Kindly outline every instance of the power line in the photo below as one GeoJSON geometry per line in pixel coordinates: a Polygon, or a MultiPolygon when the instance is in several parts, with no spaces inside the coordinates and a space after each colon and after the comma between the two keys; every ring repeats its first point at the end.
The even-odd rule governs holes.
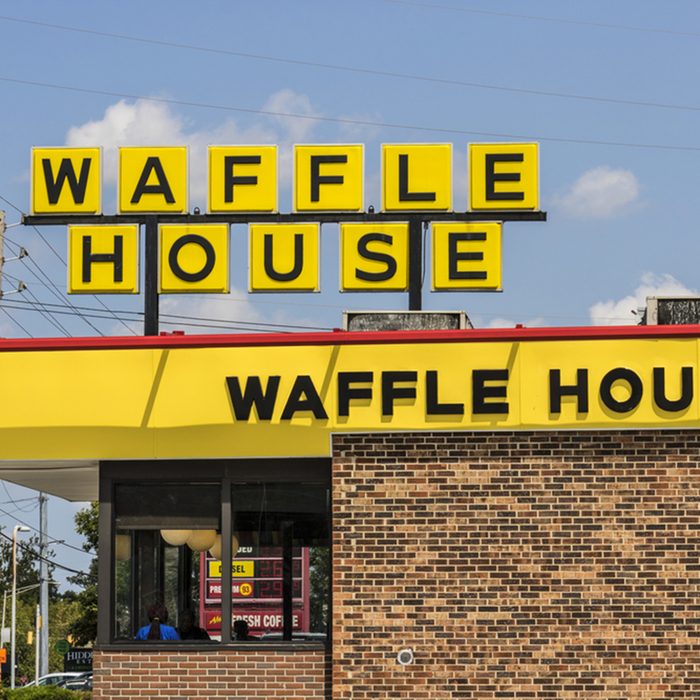
{"type": "MultiPolygon", "coordinates": [[[[29,258],[39,271],[44,278],[48,281],[51,286],[47,288],[60,300],[63,301],[63,296],[59,289],[50,279],[40,266],[33,261],[30,256],[29,258]]],[[[65,261],[45,238],[41,232],[37,227],[32,226],[41,239],[58,258],[60,259],[63,264],[67,266],[65,261]]],[[[82,317],[78,314],[86,324],[102,337],[104,333],[88,320],[82,317]]],[[[71,302],[69,300],[67,305],[72,306],[71,302]]]]}
{"type": "MultiPolygon", "coordinates": [[[[43,557],[39,554],[31,547],[17,540],[16,543],[19,548],[29,553],[34,559],[41,561],[45,561],[52,566],[69,572],[74,574],[88,577],[92,577],[92,575],[86,572],[74,569],[58,563],[49,558],[43,557]]],[[[0,531],[0,536],[13,543],[13,538],[0,531]]]]}
{"type": "MultiPolygon", "coordinates": [[[[32,302],[25,302],[33,305],[36,310],[50,323],[67,337],[71,337],[72,335],[68,330],[45,309],[43,305],[32,291],[27,287],[24,292],[34,301],[32,302]]],[[[22,308],[20,307],[13,306],[9,308],[22,308]]],[[[5,301],[3,305],[8,306],[5,301]]]]}
{"type": "MultiPolygon", "coordinates": [[[[221,330],[264,332],[292,332],[296,330],[315,330],[330,331],[331,327],[316,327],[287,324],[275,324],[251,321],[228,321],[221,319],[201,319],[201,322],[186,320],[192,317],[182,315],[160,314],[160,325],[181,326],[200,328],[214,328],[221,330]],[[171,317],[175,320],[166,320],[171,317]]],[[[33,306],[30,302],[16,301],[3,302],[8,308],[22,310],[42,311],[33,306]]],[[[52,308],[51,313],[59,315],[73,315],[77,312],[70,307],[53,304],[43,304],[52,308]]],[[[125,316],[119,316],[122,321],[133,321],[138,320],[132,316],[143,316],[143,312],[124,311],[125,316]],[[132,314],[131,318],[125,314],[132,314]]],[[[82,314],[89,317],[105,320],[111,318],[96,308],[93,313],[82,314]]]]}
{"type": "MultiPolygon", "coordinates": [[[[33,501],[38,501],[38,497],[30,497],[26,498],[15,499],[11,498],[11,500],[0,502],[0,506],[3,505],[13,504],[22,502],[33,501]]],[[[7,492],[7,488],[5,485],[5,489],[7,492]]],[[[4,481],[3,484],[4,486],[4,481]]]]}
{"type": "MultiPolygon", "coordinates": [[[[696,112],[700,110],[700,106],[684,105],[646,100],[638,100],[510,86],[488,83],[461,80],[339,64],[312,61],[225,49],[205,46],[136,36],[0,15],[0,20],[36,26],[63,31],[97,36],[175,49],[261,61],[397,79],[520,94],[632,106],[696,112]]],[[[393,2],[437,9],[446,9],[490,15],[542,20],[623,29],[646,30],[618,25],[609,25],[551,18],[504,13],[398,0],[387,0],[393,2]]],[[[689,34],[696,37],[700,34],[689,34]]]]}
{"type": "MultiPolygon", "coordinates": [[[[56,539],[47,534],[47,537],[50,537],[54,543],[60,544],[63,546],[90,556],[95,556],[95,552],[93,550],[89,550],[69,544],[63,540],[56,539]]],[[[5,516],[13,518],[19,523],[28,527],[34,532],[38,533],[41,531],[28,523],[18,518],[12,513],[0,508],[0,513],[4,514],[5,516]]]]}
{"type": "MultiPolygon", "coordinates": [[[[18,500],[13,499],[10,493],[4,480],[1,482],[6,495],[10,501],[13,505],[20,501],[18,500]]],[[[32,508],[28,510],[24,510],[20,508],[16,508],[15,510],[20,510],[23,512],[30,512],[36,508],[36,503],[32,508]]],[[[26,499],[21,499],[21,501],[33,500],[38,502],[38,498],[30,498],[26,499]]]]}
{"type": "Polygon", "coordinates": [[[230,112],[351,125],[432,133],[482,137],[500,139],[508,139],[614,147],[669,151],[692,152],[700,152],[700,146],[645,143],[548,136],[541,135],[469,130],[444,127],[435,127],[395,122],[383,122],[363,119],[335,117],[293,113],[200,102],[188,100],[149,96],[130,93],[95,89],[38,81],[33,81],[1,76],[0,81],[9,83],[49,89],[125,99],[148,101],[158,103],[230,112]]]}
{"type": "Polygon", "coordinates": [[[10,314],[4,306],[0,305],[0,310],[10,319],[12,323],[19,327],[30,339],[36,337],[31,333],[18,321],[10,314]]]}
{"type": "MultiPolygon", "coordinates": [[[[59,287],[53,282],[38,264],[30,256],[22,258],[23,263],[31,273],[27,264],[33,264],[45,279],[46,279],[50,286],[59,291],[59,287]]],[[[53,246],[48,241],[36,226],[32,227],[40,238],[67,269],[67,262],[53,246]]],[[[4,197],[0,195],[0,199],[12,207],[21,214],[26,214],[21,209],[4,197]]],[[[112,313],[108,306],[98,297],[93,295],[97,302],[108,312],[112,313]]],[[[100,335],[105,336],[102,332],[87,320],[83,319],[90,326],[100,335]]],[[[122,324],[133,334],[136,332],[128,326],[122,320],[122,324]]],[[[59,295],[58,298],[63,302],[63,297],[59,295]]],[[[71,305],[70,300],[67,304],[71,305]]]]}
{"type": "Polygon", "coordinates": [[[696,38],[700,37],[700,33],[676,30],[611,23],[572,19],[568,18],[537,15],[530,15],[499,11],[488,10],[435,3],[420,2],[419,0],[384,0],[390,3],[407,5],[425,8],[493,16],[572,25],[646,33],[662,34],[674,36],[680,36],[696,38]]]}

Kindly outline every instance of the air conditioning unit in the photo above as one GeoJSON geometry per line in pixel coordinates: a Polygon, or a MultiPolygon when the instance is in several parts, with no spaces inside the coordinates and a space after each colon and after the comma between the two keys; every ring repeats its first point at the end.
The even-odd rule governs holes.
{"type": "Polygon", "coordinates": [[[460,330],[474,328],[465,312],[461,311],[344,311],[343,316],[343,329],[347,331],[380,331],[403,330],[460,330]]]}
{"type": "Polygon", "coordinates": [[[646,304],[646,309],[641,325],[667,325],[700,324],[700,297],[672,297],[647,297],[646,304]]]}

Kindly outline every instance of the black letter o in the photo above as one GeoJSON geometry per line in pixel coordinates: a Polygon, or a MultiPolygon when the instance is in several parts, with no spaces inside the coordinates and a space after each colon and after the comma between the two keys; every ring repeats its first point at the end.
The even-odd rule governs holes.
{"type": "Polygon", "coordinates": [[[636,408],[639,404],[641,400],[643,392],[643,388],[641,380],[637,374],[630,369],[622,368],[616,368],[607,373],[602,379],[600,387],[600,397],[605,406],[612,411],[619,413],[626,413],[636,408]],[[630,395],[628,399],[624,401],[618,401],[612,395],[612,387],[615,382],[621,380],[627,382],[630,388],[630,395]]]}
{"type": "Polygon", "coordinates": [[[168,258],[169,264],[175,276],[184,281],[191,282],[196,282],[204,279],[212,272],[216,259],[216,255],[212,244],[205,238],[196,234],[187,234],[176,240],[170,250],[168,258]],[[178,261],[178,256],[181,249],[189,243],[194,243],[200,246],[204,250],[206,257],[206,262],[200,271],[191,273],[183,270],[178,261]]]}

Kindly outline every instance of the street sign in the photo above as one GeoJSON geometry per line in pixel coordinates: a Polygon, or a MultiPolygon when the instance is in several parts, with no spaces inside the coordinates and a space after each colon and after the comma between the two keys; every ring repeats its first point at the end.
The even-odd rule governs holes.
{"type": "Polygon", "coordinates": [[[66,654],[71,648],[69,643],[66,639],[61,639],[56,642],[54,646],[55,651],[60,654],[66,654]]]}

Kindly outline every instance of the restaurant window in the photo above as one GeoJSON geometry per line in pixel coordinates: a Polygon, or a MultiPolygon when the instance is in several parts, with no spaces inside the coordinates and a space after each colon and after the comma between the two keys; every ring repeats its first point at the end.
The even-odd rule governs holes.
{"type": "Polygon", "coordinates": [[[157,617],[159,624],[173,628],[181,628],[186,618],[191,615],[196,624],[200,605],[201,553],[220,541],[220,485],[216,483],[159,483],[118,484],[115,490],[114,588],[114,636],[116,640],[133,639],[157,617]]]}
{"type": "Polygon", "coordinates": [[[232,563],[232,611],[234,640],[242,641],[241,637],[247,635],[253,639],[265,641],[325,641],[328,629],[330,564],[328,515],[329,511],[329,490],[326,484],[315,482],[262,482],[233,482],[231,493],[232,515],[232,546],[237,551],[232,563]]]}
{"type": "Polygon", "coordinates": [[[330,491],[325,469],[294,469],[295,462],[285,462],[282,468],[262,469],[222,464],[218,481],[217,468],[208,463],[205,481],[178,480],[176,469],[169,480],[143,481],[120,479],[117,470],[108,477],[113,500],[110,639],[116,642],[143,640],[155,613],[160,624],[174,629],[182,641],[207,640],[229,642],[322,642],[327,639],[330,610],[330,491]],[[231,594],[231,625],[222,625],[223,595],[231,594]],[[231,557],[225,562],[227,545],[222,537],[222,522],[230,523],[231,557]],[[188,630],[193,626],[201,631],[195,637],[188,630]],[[253,480],[248,475],[256,471],[261,478],[253,480]],[[227,581],[227,563],[231,573],[227,581]]]}

